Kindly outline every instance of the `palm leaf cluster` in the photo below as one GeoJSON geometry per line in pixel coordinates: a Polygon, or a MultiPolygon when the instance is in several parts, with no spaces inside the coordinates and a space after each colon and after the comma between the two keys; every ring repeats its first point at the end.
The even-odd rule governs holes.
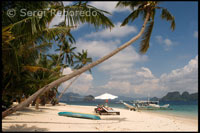
{"type": "Polygon", "coordinates": [[[144,20],[145,16],[146,18],[147,12],[150,13],[150,17],[148,21],[148,24],[143,35],[142,34],[142,39],[140,45],[140,50],[138,50],[142,53],[146,53],[149,47],[149,45],[150,39],[154,24],[154,18],[156,11],[156,9],[162,9],[161,18],[171,22],[171,26],[172,32],[175,28],[175,19],[173,15],[171,15],[171,14],[166,8],[160,7],[157,5],[161,2],[155,1],[121,1],[117,3],[116,7],[122,7],[120,8],[126,7],[130,7],[128,8],[132,9],[132,13],[125,18],[121,25],[121,26],[125,26],[126,25],[130,22],[132,22],[137,18],[140,16],[142,16],[144,20]]]}
{"type": "MultiPolygon", "coordinates": [[[[73,62],[79,56],[76,56],[74,44],[75,44],[75,39],[71,33],[71,29],[78,24],[83,23],[88,23],[92,25],[96,28],[100,27],[107,28],[111,28],[114,26],[110,20],[104,15],[110,13],[98,9],[87,4],[87,2],[76,2],[72,5],[68,6],[64,6],[62,2],[48,1],[35,2],[15,1],[4,1],[2,4],[3,8],[2,9],[2,59],[3,69],[2,92],[2,98],[3,104],[6,108],[10,106],[17,98],[19,102],[22,97],[27,97],[36,92],[40,88],[45,85],[61,77],[63,69],[68,66],[73,67],[73,62]],[[67,11],[75,12],[86,11],[90,12],[96,11],[98,15],[94,16],[81,15],[72,16],[65,14],[65,20],[59,24],[53,27],[49,27],[49,25],[55,16],[57,14],[52,14],[50,10],[54,10],[57,12],[63,12],[63,8],[67,11]],[[45,15],[39,16],[38,15],[32,16],[20,16],[20,9],[25,9],[28,11],[46,11],[45,15]],[[53,53],[49,54],[49,50],[53,45],[57,45],[59,48],[59,55],[53,53]],[[7,14],[8,9],[15,9],[16,13],[15,17],[9,17],[7,14]]],[[[42,98],[47,97],[47,99],[42,101],[49,101],[48,97],[51,96],[52,98],[56,91],[56,87],[55,87],[39,97],[42,98]]]]}
{"type": "Polygon", "coordinates": [[[69,6],[58,6],[52,7],[57,11],[61,11],[61,15],[64,15],[65,17],[65,23],[69,26],[75,27],[79,24],[82,23],[86,23],[86,22],[93,25],[96,29],[103,28],[110,28],[114,27],[113,23],[103,14],[110,14],[109,12],[102,10],[96,8],[92,6],[87,4],[87,2],[79,2],[69,6]]]}
{"type": "MultiPolygon", "coordinates": [[[[87,50],[82,50],[80,53],[79,51],[77,55],[75,55],[76,59],[74,62],[74,64],[76,64],[74,68],[76,69],[80,69],[81,68],[89,63],[93,62],[92,61],[92,58],[88,57],[88,53],[87,50]]],[[[89,72],[91,72],[91,69],[89,69],[89,72]]]]}

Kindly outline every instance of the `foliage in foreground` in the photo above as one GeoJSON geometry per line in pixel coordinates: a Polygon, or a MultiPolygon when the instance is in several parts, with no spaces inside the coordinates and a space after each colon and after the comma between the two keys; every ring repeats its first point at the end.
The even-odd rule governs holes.
{"type": "MultiPolygon", "coordinates": [[[[82,55],[75,53],[75,40],[70,32],[72,27],[74,27],[80,23],[89,23],[95,26],[97,29],[102,26],[104,28],[111,28],[114,26],[112,23],[104,14],[109,14],[108,12],[98,9],[87,4],[87,2],[77,2],[72,5],[68,6],[64,6],[62,2],[51,2],[43,1],[39,2],[11,1],[4,1],[2,4],[3,8],[2,9],[3,12],[2,17],[2,57],[3,69],[2,92],[2,100],[4,109],[9,108],[14,101],[20,102],[34,93],[40,88],[61,77],[62,77],[62,70],[66,67],[74,67],[74,60],[77,64],[75,69],[79,69],[83,64],[79,64],[82,55]],[[72,16],[66,15],[64,21],[59,24],[52,27],[48,27],[50,23],[55,16],[50,13],[52,9],[63,12],[63,9],[74,12],[77,11],[96,11],[98,16],[72,16]],[[46,14],[42,16],[20,16],[20,9],[26,9],[30,11],[35,11],[46,10],[46,14]],[[49,54],[49,50],[53,45],[59,47],[59,54],[53,54],[49,54]],[[8,9],[13,9],[16,11],[16,15],[13,17],[9,17],[7,14],[8,9]]],[[[49,91],[38,97],[40,103],[44,104],[50,102],[55,96],[57,91],[57,87],[53,87],[49,91]]],[[[33,101],[33,105],[37,102],[33,101]]]]}

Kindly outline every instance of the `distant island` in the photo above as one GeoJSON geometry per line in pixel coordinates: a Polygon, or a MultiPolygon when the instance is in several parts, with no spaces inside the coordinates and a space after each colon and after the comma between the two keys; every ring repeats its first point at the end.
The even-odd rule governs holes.
{"type": "MultiPolygon", "coordinates": [[[[169,92],[164,96],[162,98],[158,98],[156,97],[150,98],[150,100],[155,101],[159,101],[157,100],[162,101],[198,101],[198,93],[199,92],[190,94],[186,91],[181,94],[179,93],[181,92],[175,91],[173,92],[169,92]]],[[[89,101],[87,102],[94,101],[95,99],[93,95],[91,95],[83,96],[77,93],[69,92],[67,93],[66,93],[61,97],[60,101],[89,101]]],[[[121,96],[117,96],[119,97],[111,101],[114,102],[121,100],[126,101],[143,100],[147,99],[149,98],[143,97],[145,98],[136,98],[121,96]]],[[[97,101],[99,101],[98,99],[97,101]]]]}
{"type": "MultiPolygon", "coordinates": [[[[93,95],[91,95],[83,96],[77,93],[69,92],[64,94],[63,95],[60,100],[61,101],[67,101],[65,102],[72,101],[95,101],[93,100],[98,101],[102,101],[98,99],[96,100],[95,100],[93,95]]],[[[117,96],[119,97],[111,101],[114,102],[118,102],[120,100],[126,101],[141,100],[148,99],[145,97],[137,98],[133,97],[119,96],[117,96]]],[[[58,93],[57,96],[59,95],[58,93]]]]}
{"type": "Polygon", "coordinates": [[[199,92],[190,94],[186,91],[181,94],[179,93],[181,92],[176,91],[172,92],[169,92],[164,96],[161,98],[154,97],[149,100],[155,101],[159,100],[160,101],[198,101],[198,93],[199,92]]]}
{"type": "Polygon", "coordinates": [[[63,94],[63,95],[60,100],[61,101],[94,101],[94,96],[91,95],[83,96],[77,93],[70,92],[68,93],[63,94]]]}

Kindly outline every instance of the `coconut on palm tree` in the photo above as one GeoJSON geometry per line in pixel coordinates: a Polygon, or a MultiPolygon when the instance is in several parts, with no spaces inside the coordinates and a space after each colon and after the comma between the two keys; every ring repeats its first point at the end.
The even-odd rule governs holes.
{"type": "Polygon", "coordinates": [[[122,6],[126,7],[128,6],[132,8],[133,12],[125,19],[123,23],[127,24],[131,19],[132,21],[140,15],[143,15],[144,21],[144,22],[140,31],[136,36],[132,38],[127,42],[122,45],[118,48],[112,51],[112,52],[98,60],[73,72],[70,74],[56,80],[47,85],[40,89],[27,99],[27,100],[11,109],[3,112],[2,115],[4,117],[11,113],[24,107],[28,104],[38,96],[42,94],[52,88],[78,75],[105,61],[125,48],[129,46],[134,42],[140,38],[142,35],[142,41],[140,47],[140,52],[144,53],[145,52],[146,52],[149,46],[149,44],[150,38],[154,23],[154,18],[156,9],[162,9],[162,11],[161,18],[171,22],[171,27],[173,31],[175,27],[175,24],[174,17],[164,8],[158,6],[159,3],[156,1],[133,1],[131,2],[120,2],[116,5],[118,6],[122,6]],[[135,10],[134,6],[138,8],[135,10]],[[147,29],[146,27],[147,24],[147,29]]]}

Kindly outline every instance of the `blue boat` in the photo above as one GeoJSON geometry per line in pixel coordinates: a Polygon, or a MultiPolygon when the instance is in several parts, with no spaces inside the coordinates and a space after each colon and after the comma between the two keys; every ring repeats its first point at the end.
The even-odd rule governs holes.
{"type": "Polygon", "coordinates": [[[58,115],[61,116],[65,116],[72,117],[81,118],[90,119],[101,120],[101,118],[99,116],[95,115],[82,113],[74,112],[59,112],[58,115]]]}

